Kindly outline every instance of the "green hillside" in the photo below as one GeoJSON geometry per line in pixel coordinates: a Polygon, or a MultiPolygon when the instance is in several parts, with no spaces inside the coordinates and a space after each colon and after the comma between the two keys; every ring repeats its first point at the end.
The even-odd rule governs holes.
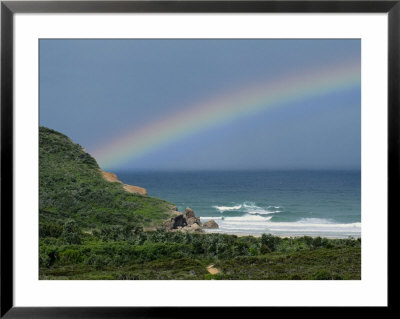
{"type": "Polygon", "coordinates": [[[39,178],[40,184],[39,191],[40,207],[39,205],[41,230],[50,225],[63,225],[67,219],[72,219],[83,229],[89,231],[100,228],[106,225],[128,225],[150,227],[159,226],[168,216],[173,207],[171,203],[158,199],[126,192],[120,183],[112,183],[105,180],[100,173],[100,169],[95,159],[85,152],[81,146],[72,142],[68,137],[58,132],[41,126],[39,132],[39,178]]]}

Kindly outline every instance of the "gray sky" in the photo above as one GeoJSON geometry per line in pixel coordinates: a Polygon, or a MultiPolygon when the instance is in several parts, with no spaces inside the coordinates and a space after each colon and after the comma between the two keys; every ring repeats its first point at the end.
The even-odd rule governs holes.
{"type": "MultiPolygon", "coordinates": [[[[360,40],[40,40],[40,124],[64,133],[91,153],[103,145],[119,139],[125,132],[149,125],[173,114],[181,112],[198,102],[238,88],[254,86],[261,82],[273,81],[285,74],[308,72],[308,70],[338,65],[350,62],[360,65],[361,44],[360,40]]],[[[134,158],[125,158],[121,163],[103,167],[101,159],[96,158],[103,169],[116,170],[266,169],[360,169],[361,143],[361,106],[360,85],[339,89],[320,96],[312,96],[277,108],[239,117],[191,134],[183,134],[177,139],[166,142],[134,158]]]]}

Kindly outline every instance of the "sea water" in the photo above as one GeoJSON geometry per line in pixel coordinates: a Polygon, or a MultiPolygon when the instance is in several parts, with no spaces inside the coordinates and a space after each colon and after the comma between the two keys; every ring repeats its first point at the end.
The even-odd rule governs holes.
{"type": "Polygon", "coordinates": [[[181,212],[187,207],[192,208],[203,223],[213,218],[219,225],[219,229],[210,231],[223,233],[259,235],[266,233],[282,236],[318,236],[338,238],[361,236],[361,171],[293,171],[216,171],[166,172],[117,172],[119,179],[125,183],[140,186],[147,189],[149,196],[161,198],[174,203],[181,212]]]}

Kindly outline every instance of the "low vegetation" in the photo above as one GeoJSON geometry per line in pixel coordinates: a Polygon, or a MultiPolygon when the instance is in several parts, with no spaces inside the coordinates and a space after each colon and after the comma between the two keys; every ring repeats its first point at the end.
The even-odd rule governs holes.
{"type": "Polygon", "coordinates": [[[146,232],[139,228],[119,227],[106,227],[91,234],[82,232],[69,220],[63,229],[57,232],[58,237],[40,237],[40,279],[47,279],[360,279],[360,240],[350,239],[330,239],[305,237],[293,238],[280,238],[265,234],[258,238],[250,236],[243,237],[221,234],[195,234],[179,232],[166,232],[162,230],[146,232]],[[205,268],[212,263],[220,270],[220,274],[212,275],[205,268]]]}

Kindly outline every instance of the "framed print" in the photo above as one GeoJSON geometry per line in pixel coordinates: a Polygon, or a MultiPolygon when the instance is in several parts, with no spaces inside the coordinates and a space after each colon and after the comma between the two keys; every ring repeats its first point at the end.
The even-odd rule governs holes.
{"type": "Polygon", "coordinates": [[[1,316],[11,317],[152,317],[186,317],[187,307],[197,307],[195,311],[223,311],[227,307],[239,307],[238,312],[250,311],[249,307],[373,306],[388,307],[389,218],[398,208],[396,189],[399,185],[399,26],[400,4],[396,1],[28,1],[1,1],[1,149],[1,316]]]}

